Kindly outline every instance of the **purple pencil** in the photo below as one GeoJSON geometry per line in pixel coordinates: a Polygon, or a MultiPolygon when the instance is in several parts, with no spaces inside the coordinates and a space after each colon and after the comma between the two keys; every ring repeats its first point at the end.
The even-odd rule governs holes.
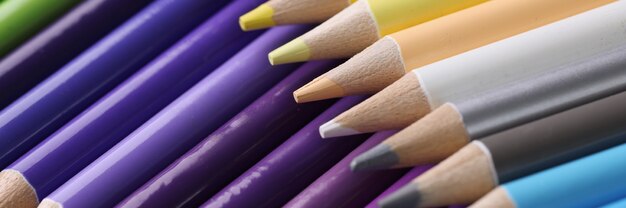
{"type": "Polygon", "coordinates": [[[105,37],[99,41],[20,98],[0,112],[0,167],[4,168],[61,127],[84,110],[185,35],[222,7],[229,0],[200,1],[196,0],[159,0],[152,3],[105,37]]]}
{"type": "Polygon", "coordinates": [[[283,207],[304,208],[319,208],[326,207],[330,208],[341,207],[363,207],[375,197],[397,180],[408,170],[400,169],[377,171],[361,172],[355,173],[350,170],[350,163],[355,157],[378,144],[396,132],[394,131],[383,131],[375,134],[349,154],[314,182],[301,192],[283,207]]]}
{"type": "Polygon", "coordinates": [[[241,112],[231,119],[159,174],[136,191],[117,207],[196,207],[203,202],[261,159],[281,143],[329,106],[333,101],[321,102],[299,105],[293,102],[292,92],[302,85],[336,65],[336,61],[308,62],[306,63],[275,86],[241,112]]]}
{"type": "Polygon", "coordinates": [[[138,188],[235,114],[254,100],[293,70],[298,65],[289,65],[271,68],[266,57],[258,54],[264,54],[288,40],[295,37],[305,31],[309,27],[301,26],[291,26],[272,29],[265,33],[198,83],[87,167],[43,200],[41,204],[58,205],[65,207],[112,207],[133,191],[138,188]]]}
{"type": "Polygon", "coordinates": [[[7,105],[75,57],[146,5],[153,0],[90,0],[80,4],[43,31],[2,59],[0,63],[0,97],[0,110],[7,105]]]}
{"type": "Polygon", "coordinates": [[[201,25],[157,58],[96,103],[8,167],[0,175],[0,180],[12,181],[0,187],[0,193],[11,193],[21,189],[28,194],[15,195],[11,198],[4,197],[4,201],[10,203],[18,201],[18,197],[26,198],[34,203],[45,197],[134,130],[168,104],[179,96],[261,33],[243,33],[237,25],[238,17],[259,4],[262,0],[239,0],[226,7],[201,25]],[[9,180],[15,177],[19,180],[9,180]]]}
{"type": "Polygon", "coordinates": [[[377,202],[383,198],[401,188],[407,184],[416,177],[420,175],[425,172],[433,166],[431,165],[422,165],[413,168],[393,184],[377,197],[369,203],[366,207],[367,208],[378,208],[377,202]]]}
{"type": "Polygon", "coordinates": [[[364,96],[343,98],[317,117],[303,128],[227,186],[201,206],[206,207],[236,208],[245,207],[280,207],[326,171],[363,141],[364,136],[353,136],[341,139],[325,140],[320,137],[318,129],[320,125],[364,99],[364,96]]]}

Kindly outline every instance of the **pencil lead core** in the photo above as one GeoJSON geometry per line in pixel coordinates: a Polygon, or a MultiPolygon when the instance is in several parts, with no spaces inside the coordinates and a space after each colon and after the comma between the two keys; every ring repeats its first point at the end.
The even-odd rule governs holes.
{"type": "Polygon", "coordinates": [[[390,168],[397,164],[399,160],[398,156],[392,151],[390,146],[386,144],[380,144],[353,159],[351,163],[351,167],[352,171],[374,170],[390,168]]]}
{"type": "Polygon", "coordinates": [[[297,38],[293,40],[269,53],[268,56],[269,60],[272,65],[276,65],[289,63],[302,62],[307,61],[310,57],[310,49],[301,38],[297,38]]]}
{"type": "Polygon", "coordinates": [[[343,88],[330,79],[323,77],[322,78],[316,79],[305,85],[294,92],[294,98],[297,103],[302,103],[315,101],[333,98],[341,97],[345,95],[343,88]]]}
{"type": "Polygon", "coordinates": [[[59,203],[52,200],[45,198],[42,202],[37,208],[64,208],[62,207],[64,206],[59,203]]]}
{"type": "Polygon", "coordinates": [[[239,18],[239,22],[240,26],[243,31],[248,31],[267,28],[271,27],[276,25],[272,18],[274,13],[273,9],[267,4],[263,4],[251,11],[243,15],[239,18]]]}
{"type": "Polygon", "coordinates": [[[402,188],[379,201],[378,205],[382,208],[411,208],[418,207],[420,200],[420,195],[419,191],[415,186],[411,184],[407,184],[402,188]]]}
{"type": "Polygon", "coordinates": [[[322,138],[338,137],[359,134],[362,133],[349,128],[344,127],[339,123],[335,122],[334,120],[330,120],[324,124],[319,127],[319,131],[322,138]]]}

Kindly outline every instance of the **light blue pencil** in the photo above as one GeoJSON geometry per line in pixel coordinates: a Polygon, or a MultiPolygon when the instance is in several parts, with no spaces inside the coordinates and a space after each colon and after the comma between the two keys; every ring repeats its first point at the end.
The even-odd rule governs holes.
{"type": "MultiPolygon", "coordinates": [[[[626,197],[626,143],[609,149],[565,164],[504,184],[495,189],[478,201],[470,207],[515,207],[519,208],[564,207],[598,207],[626,197]]],[[[616,204],[612,204],[608,207],[626,207],[626,199],[616,204]]]]}

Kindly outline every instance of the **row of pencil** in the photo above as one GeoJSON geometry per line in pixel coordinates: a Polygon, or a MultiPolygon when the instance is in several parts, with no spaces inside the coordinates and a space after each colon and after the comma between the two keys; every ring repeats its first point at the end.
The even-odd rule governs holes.
{"type": "MultiPolygon", "coordinates": [[[[626,196],[626,181],[621,177],[626,171],[622,158],[626,151],[626,35],[626,3],[622,1],[521,1],[511,0],[489,1],[421,1],[401,0],[389,1],[366,0],[357,2],[327,3],[318,9],[328,11],[325,7],[347,7],[310,31],[269,53],[270,64],[280,64],[314,60],[352,57],[344,63],[311,81],[294,92],[294,99],[300,103],[361,94],[375,94],[320,126],[319,131],[324,138],[403,129],[354,158],[349,165],[356,172],[440,163],[379,202],[381,207],[429,207],[473,203],[483,196],[473,207],[598,207],[626,196]]],[[[249,30],[280,24],[307,22],[296,18],[284,19],[290,14],[310,14],[283,1],[276,0],[263,5],[240,18],[242,29],[249,30]]]]}
{"type": "Polygon", "coordinates": [[[626,2],[611,0],[359,0],[208,0],[98,0],[80,1],[0,0],[0,169],[0,207],[377,207],[424,207],[474,203],[474,207],[622,207],[626,202],[626,168],[622,161],[626,153],[626,2]],[[316,27],[293,25],[257,31],[273,25],[322,23],[316,27]],[[344,62],[329,60],[342,58],[351,58],[344,62]]]}

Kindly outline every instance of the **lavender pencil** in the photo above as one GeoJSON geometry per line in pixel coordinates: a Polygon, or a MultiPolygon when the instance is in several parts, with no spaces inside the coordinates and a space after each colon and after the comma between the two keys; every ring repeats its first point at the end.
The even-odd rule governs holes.
{"type": "Polygon", "coordinates": [[[317,129],[323,123],[364,99],[364,97],[348,97],[340,100],[312,121],[239,177],[206,202],[202,207],[236,208],[243,207],[280,207],[340,160],[362,142],[365,137],[350,137],[334,140],[322,140],[317,129]]]}
{"type": "Polygon", "coordinates": [[[6,108],[0,114],[0,167],[4,167],[15,160],[33,146],[48,136],[87,107],[191,30],[214,11],[220,8],[227,0],[208,1],[186,0],[160,0],[153,3],[65,66],[53,75],[6,108]]]}
{"type": "Polygon", "coordinates": [[[316,76],[332,68],[338,62],[332,61],[312,62],[303,65],[218,129],[156,176],[128,197],[117,207],[155,207],[159,206],[172,207],[197,207],[207,199],[261,159],[329,106],[333,102],[320,102],[313,105],[299,105],[292,100],[292,90],[305,83],[316,76]]]}
{"type": "MultiPolygon", "coordinates": [[[[205,76],[256,37],[260,33],[242,33],[237,26],[237,17],[262,1],[239,0],[225,8],[213,17],[206,21],[180,41],[92,106],[8,167],[0,175],[0,181],[15,176],[20,180],[8,180],[12,182],[0,187],[0,197],[9,203],[17,201],[20,196],[32,196],[36,193],[38,200],[45,197],[118,142],[205,76]],[[27,194],[3,196],[1,193],[13,193],[17,190],[24,190],[27,194]]],[[[37,203],[34,197],[27,198],[37,203]]]]}
{"type": "Polygon", "coordinates": [[[341,207],[363,207],[386,188],[402,176],[406,171],[406,169],[400,169],[372,172],[365,172],[355,173],[350,170],[350,163],[354,157],[376,145],[395,133],[395,131],[383,131],[375,134],[369,138],[362,144],[336,164],[309,186],[290,201],[283,207],[304,208],[319,208],[326,207],[330,208],[341,207]]]}
{"type": "Polygon", "coordinates": [[[152,0],[137,0],[133,1],[121,0],[90,0],[80,4],[50,26],[3,58],[0,64],[0,97],[0,110],[4,107],[61,67],[126,20],[150,2],[152,0]]]}
{"type": "Polygon", "coordinates": [[[275,70],[267,63],[266,57],[257,55],[266,52],[287,40],[304,32],[307,27],[302,26],[271,29],[265,33],[166,107],[119,143],[55,191],[42,201],[42,206],[57,204],[67,207],[110,207],[120,202],[123,198],[142,185],[207,135],[258,97],[294,69],[296,65],[279,67],[275,70]]]}

